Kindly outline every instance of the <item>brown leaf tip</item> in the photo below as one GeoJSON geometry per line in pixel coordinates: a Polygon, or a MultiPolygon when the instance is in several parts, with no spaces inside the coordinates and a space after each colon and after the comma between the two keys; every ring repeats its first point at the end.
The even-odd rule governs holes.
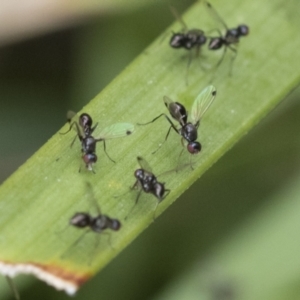
{"type": "Polygon", "coordinates": [[[41,280],[52,286],[58,290],[62,290],[70,295],[74,295],[82,284],[86,282],[90,278],[91,277],[87,275],[83,276],[67,270],[61,268],[53,265],[45,265],[37,263],[13,263],[0,261],[0,273],[7,276],[14,277],[19,274],[31,274],[35,276],[41,280]]]}

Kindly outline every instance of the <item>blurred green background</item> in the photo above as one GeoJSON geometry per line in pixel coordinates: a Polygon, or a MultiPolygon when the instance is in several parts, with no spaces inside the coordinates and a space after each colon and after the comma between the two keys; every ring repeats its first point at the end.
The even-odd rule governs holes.
{"type": "MultiPolygon", "coordinates": [[[[195,299],[227,300],[240,299],[259,299],[245,296],[238,277],[226,267],[225,259],[217,259],[226,245],[232,243],[242,227],[246,233],[260,232],[260,227],[255,227],[256,220],[265,220],[265,225],[274,215],[273,205],[277,207],[279,195],[288,193],[300,175],[300,144],[299,137],[300,115],[299,90],[295,90],[284,102],[214,166],[143,234],[109,265],[78,292],[74,299],[149,299],[156,297],[177,279],[180,287],[180,278],[199,268],[201,275],[199,286],[205,282],[204,288],[194,291],[195,299]]],[[[66,110],[71,109],[77,111],[98,93],[174,20],[167,3],[159,0],[146,5],[133,5],[130,9],[96,13],[74,25],[49,33],[2,45],[0,49],[1,144],[0,175],[1,183],[54,134],[58,131],[65,122],[66,110]]],[[[66,295],[29,276],[19,276],[16,282],[22,299],[69,299],[66,295]]],[[[277,299],[300,299],[300,274],[296,274],[280,291],[289,297],[277,299]]],[[[0,284],[4,299],[13,299],[3,277],[0,284]]],[[[173,1],[173,5],[181,12],[194,1],[173,1]]],[[[274,244],[274,251],[280,256],[282,249],[276,246],[280,240],[274,244]]],[[[283,223],[291,217],[282,209],[283,223]]],[[[300,221],[292,227],[300,233],[300,221]]],[[[248,263],[260,270],[254,259],[248,263]]],[[[300,253],[300,242],[292,248],[300,253]]]]}

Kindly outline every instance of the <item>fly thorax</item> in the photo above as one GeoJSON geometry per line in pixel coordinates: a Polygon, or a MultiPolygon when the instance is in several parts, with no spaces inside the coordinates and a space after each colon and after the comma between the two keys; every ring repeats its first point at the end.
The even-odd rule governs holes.
{"type": "Polygon", "coordinates": [[[183,137],[183,138],[189,142],[197,140],[197,128],[192,123],[188,123],[180,129],[180,133],[183,137]]]}
{"type": "Polygon", "coordinates": [[[239,32],[237,28],[233,28],[233,29],[228,30],[226,33],[225,39],[227,44],[235,43],[238,42],[239,38],[239,32]]]}
{"type": "Polygon", "coordinates": [[[193,47],[197,45],[198,35],[198,33],[196,31],[192,30],[190,31],[186,34],[187,38],[186,47],[187,49],[191,49],[193,47]]]}
{"type": "Polygon", "coordinates": [[[82,140],[82,151],[85,153],[91,153],[95,152],[96,147],[96,143],[95,139],[91,136],[87,137],[82,140]]]}
{"type": "Polygon", "coordinates": [[[151,173],[145,172],[145,175],[142,181],[141,180],[141,185],[144,192],[147,193],[151,192],[154,188],[154,184],[156,183],[156,177],[151,173]]]}
{"type": "Polygon", "coordinates": [[[134,175],[138,181],[140,185],[145,192],[148,192],[149,190],[149,182],[151,181],[150,177],[152,177],[148,174],[151,174],[147,172],[142,169],[137,169],[134,174],[134,175]]]}
{"type": "Polygon", "coordinates": [[[194,47],[195,46],[200,46],[206,43],[206,38],[203,31],[198,29],[193,29],[189,31],[188,34],[187,34],[190,40],[194,47]]]}
{"type": "Polygon", "coordinates": [[[95,217],[92,222],[92,224],[91,226],[93,231],[98,232],[100,232],[107,228],[107,216],[103,215],[98,215],[100,216],[95,217]]]}
{"type": "Polygon", "coordinates": [[[152,181],[148,180],[145,180],[141,182],[141,184],[142,188],[145,193],[149,193],[152,189],[153,191],[153,185],[152,181]]]}
{"type": "Polygon", "coordinates": [[[206,43],[207,39],[204,35],[199,35],[197,39],[197,44],[200,45],[204,45],[206,43]]]}
{"type": "Polygon", "coordinates": [[[155,175],[149,172],[145,171],[144,174],[144,176],[143,181],[147,183],[154,183],[156,182],[156,178],[155,175]]]}

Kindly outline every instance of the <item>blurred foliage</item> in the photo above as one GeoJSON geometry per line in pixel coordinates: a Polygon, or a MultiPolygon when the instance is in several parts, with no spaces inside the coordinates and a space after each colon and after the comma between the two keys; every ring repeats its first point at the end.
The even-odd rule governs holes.
{"type": "MultiPolygon", "coordinates": [[[[171,280],[175,278],[191,265],[208,259],[211,251],[231,238],[245,220],[251,220],[280,191],[291,181],[299,176],[300,168],[300,144],[298,133],[300,116],[299,91],[296,91],[270,116],[228,153],[168,210],[151,227],[120,255],[102,272],[81,289],[75,299],[149,299],[160,292],[171,280]]],[[[6,178],[65,123],[65,111],[70,108],[77,110],[105,86],[173,20],[166,4],[158,4],[150,8],[142,9],[122,15],[94,18],[82,26],[55,33],[0,49],[0,91],[2,107],[0,112],[2,123],[0,133],[2,142],[0,146],[1,157],[0,173],[2,181],[6,178]],[[94,36],[100,36],[102,41],[100,45],[95,42],[94,36]]],[[[22,299],[69,299],[69,297],[30,277],[20,276],[16,281],[22,299]]],[[[179,11],[183,10],[191,1],[177,6],[179,11]]],[[[7,289],[4,277],[0,284],[2,289],[7,289]]],[[[300,282],[295,279],[289,283],[296,286],[300,282]]],[[[289,1],[289,5],[299,5],[294,1],[289,1]]],[[[291,9],[287,14],[294,16],[291,9]]],[[[296,22],[293,16],[290,21],[296,22]]],[[[11,292],[7,291],[8,299],[11,292]]]]}

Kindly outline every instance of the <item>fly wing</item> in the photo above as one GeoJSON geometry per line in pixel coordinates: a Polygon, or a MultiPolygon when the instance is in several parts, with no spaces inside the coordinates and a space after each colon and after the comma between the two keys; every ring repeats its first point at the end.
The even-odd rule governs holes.
{"type": "Polygon", "coordinates": [[[175,102],[168,97],[169,96],[165,96],[164,95],[163,100],[165,104],[169,111],[170,109],[170,105],[173,105],[171,104],[175,102]]]}
{"type": "Polygon", "coordinates": [[[148,172],[152,173],[152,170],[149,164],[148,163],[143,157],[139,156],[138,155],[137,160],[142,169],[148,172]]]}
{"type": "Polygon", "coordinates": [[[127,136],[132,134],[134,130],[134,125],[130,123],[116,123],[105,128],[99,133],[95,139],[100,140],[104,140],[118,138],[127,136]]]}
{"type": "Polygon", "coordinates": [[[186,32],[187,30],[187,26],[179,14],[175,8],[176,7],[170,6],[171,13],[172,13],[175,18],[182,26],[182,31],[186,32]]]}
{"type": "Polygon", "coordinates": [[[214,100],[217,92],[215,87],[211,85],[207,87],[198,95],[193,104],[191,112],[191,120],[194,125],[197,125],[203,116],[214,100]]]}
{"type": "Polygon", "coordinates": [[[165,96],[164,97],[163,99],[165,104],[169,111],[169,112],[174,119],[182,125],[184,125],[187,119],[187,113],[184,107],[184,106],[177,102],[172,101],[169,97],[165,96]]]}
{"type": "Polygon", "coordinates": [[[224,21],[213,7],[209,2],[205,1],[207,7],[209,11],[209,12],[215,20],[216,20],[221,24],[223,25],[226,30],[228,30],[228,28],[225,22],[224,21]]]}
{"type": "Polygon", "coordinates": [[[92,186],[89,182],[86,182],[86,184],[88,200],[92,209],[93,210],[97,212],[97,215],[101,215],[101,211],[98,203],[95,197],[92,186]]]}
{"type": "Polygon", "coordinates": [[[77,122],[79,121],[79,117],[76,113],[76,112],[69,110],[67,113],[67,119],[70,124],[72,121],[77,121],[77,122]]]}
{"type": "Polygon", "coordinates": [[[80,137],[85,137],[85,134],[82,127],[79,124],[79,116],[73,111],[69,110],[67,113],[67,121],[69,122],[70,126],[68,131],[61,134],[65,134],[68,133],[73,127],[73,130],[75,130],[79,138],[80,137]]]}

